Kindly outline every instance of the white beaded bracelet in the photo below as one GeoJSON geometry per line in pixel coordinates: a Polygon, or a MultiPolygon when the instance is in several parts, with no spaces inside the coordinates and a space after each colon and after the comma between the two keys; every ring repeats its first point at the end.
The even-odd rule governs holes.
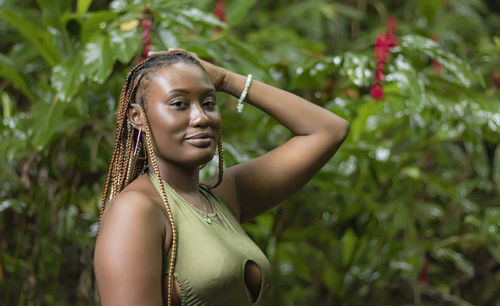
{"type": "Polygon", "coordinates": [[[237,105],[237,109],[238,113],[241,113],[243,110],[243,106],[244,106],[243,102],[246,97],[249,88],[252,80],[252,74],[248,74],[246,81],[245,87],[238,101],[237,105]]]}

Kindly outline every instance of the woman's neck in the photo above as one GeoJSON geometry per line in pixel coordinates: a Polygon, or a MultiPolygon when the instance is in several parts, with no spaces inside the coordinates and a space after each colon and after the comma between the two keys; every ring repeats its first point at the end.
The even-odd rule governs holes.
{"type": "MultiPolygon", "coordinates": [[[[197,166],[190,167],[185,165],[181,166],[167,161],[160,161],[157,157],[157,163],[160,173],[161,178],[167,182],[170,186],[178,192],[184,194],[199,193],[199,167],[197,166]]],[[[149,171],[155,173],[150,162],[149,171]]]]}

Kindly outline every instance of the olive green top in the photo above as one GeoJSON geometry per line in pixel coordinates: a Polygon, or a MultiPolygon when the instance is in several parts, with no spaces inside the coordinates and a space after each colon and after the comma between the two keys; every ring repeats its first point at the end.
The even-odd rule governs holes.
{"type": "MultiPolygon", "coordinates": [[[[262,280],[259,296],[253,305],[260,305],[270,286],[270,263],[258,246],[250,239],[241,226],[236,217],[226,203],[205,186],[200,186],[200,191],[210,202],[213,208],[213,213],[206,214],[180,195],[162,179],[172,213],[178,236],[178,246],[174,269],[174,276],[181,289],[182,305],[250,305],[246,297],[244,277],[245,266],[248,260],[255,262],[261,270],[262,280]],[[204,220],[207,215],[210,220],[204,220]]],[[[149,177],[156,189],[160,193],[159,179],[150,171],[149,177]]],[[[169,253],[167,258],[163,259],[163,265],[164,273],[168,273],[169,253]]]]}

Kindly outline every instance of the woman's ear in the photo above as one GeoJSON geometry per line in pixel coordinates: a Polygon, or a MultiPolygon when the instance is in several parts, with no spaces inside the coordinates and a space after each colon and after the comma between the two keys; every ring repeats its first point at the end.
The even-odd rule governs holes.
{"type": "Polygon", "coordinates": [[[144,122],[142,114],[143,113],[141,107],[136,103],[132,103],[129,108],[128,111],[128,117],[129,121],[133,127],[137,129],[142,130],[144,123],[144,122]]]}

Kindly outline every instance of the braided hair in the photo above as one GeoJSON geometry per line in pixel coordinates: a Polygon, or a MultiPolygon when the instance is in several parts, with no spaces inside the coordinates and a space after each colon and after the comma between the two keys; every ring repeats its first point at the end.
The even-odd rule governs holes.
{"type": "MultiPolygon", "coordinates": [[[[169,203],[156,161],[149,123],[147,119],[144,125],[146,144],[141,143],[137,157],[132,154],[134,145],[133,141],[137,136],[139,131],[132,127],[127,117],[127,111],[132,103],[138,103],[146,116],[147,103],[144,98],[144,92],[150,85],[155,72],[161,68],[167,67],[179,62],[189,63],[196,65],[206,72],[204,68],[196,58],[184,52],[161,53],[151,56],[134,66],[127,76],[123,86],[116,116],[116,135],[114,148],[104,188],[99,215],[98,234],[101,224],[102,216],[106,205],[131,182],[147,170],[148,166],[146,157],[140,157],[141,153],[148,156],[155,174],[159,180],[161,198],[167,212],[172,232],[172,240],[171,255],[168,272],[168,299],[167,304],[171,305],[173,285],[173,276],[177,245],[177,233],[169,203]]],[[[223,172],[223,158],[222,137],[220,131],[217,143],[217,147],[219,158],[218,180],[214,186],[207,186],[213,189],[221,183],[223,172]]]]}

